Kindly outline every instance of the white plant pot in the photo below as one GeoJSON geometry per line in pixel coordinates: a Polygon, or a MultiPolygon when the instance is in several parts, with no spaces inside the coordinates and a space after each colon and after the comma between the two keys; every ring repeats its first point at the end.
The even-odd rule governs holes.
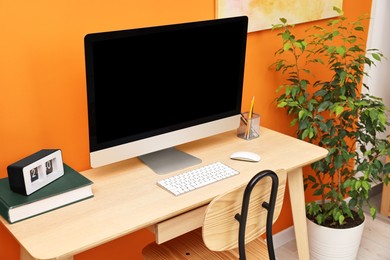
{"type": "Polygon", "coordinates": [[[335,229],[321,226],[307,219],[308,235],[311,260],[356,260],[361,240],[365,223],[365,219],[363,223],[356,227],[344,229],[335,229]]]}

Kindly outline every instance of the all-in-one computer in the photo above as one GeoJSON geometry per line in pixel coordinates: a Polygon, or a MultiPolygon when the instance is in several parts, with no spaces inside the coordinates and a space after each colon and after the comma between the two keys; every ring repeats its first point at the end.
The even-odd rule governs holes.
{"type": "Polygon", "coordinates": [[[138,157],[157,172],[162,173],[187,167],[188,165],[199,163],[200,159],[185,154],[175,148],[175,146],[238,128],[240,118],[246,47],[248,18],[244,16],[236,17],[113,31],[89,33],[84,37],[89,131],[90,159],[92,167],[97,167],[134,157],[138,157]]]}

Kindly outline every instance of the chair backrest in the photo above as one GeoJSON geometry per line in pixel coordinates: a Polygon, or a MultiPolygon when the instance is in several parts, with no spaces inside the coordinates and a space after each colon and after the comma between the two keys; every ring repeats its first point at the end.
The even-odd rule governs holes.
{"type": "MultiPolygon", "coordinates": [[[[238,248],[239,221],[235,218],[237,214],[241,214],[244,194],[245,190],[249,184],[240,187],[216,197],[207,207],[202,230],[203,240],[205,244],[210,250],[219,251],[234,249],[238,248]]],[[[265,177],[260,179],[253,188],[250,195],[250,199],[246,224],[245,242],[248,243],[266,232],[267,218],[268,211],[262,206],[264,202],[269,203],[272,184],[272,178],[265,177]]],[[[275,172],[279,180],[275,206],[273,214],[273,220],[273,224],[279,216],[283,204],[287,173],[285,170],[277,170],[275,172]]]]}

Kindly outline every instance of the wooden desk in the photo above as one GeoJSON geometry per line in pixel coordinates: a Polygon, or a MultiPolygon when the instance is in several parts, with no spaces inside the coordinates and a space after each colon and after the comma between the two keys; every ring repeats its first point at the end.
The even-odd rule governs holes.
{"type": "Polygon", "coordinates": [[[309,259],[302,171],[302,167],[320,159],[326,156],[327,150],[262,127],[260,137],[250,141],[244,140],[237,137],[235,131],[230,132],[180,146],[178,148],[202,159],[204,164],[216,161],[221,161],[240,171],[239,175],[177,197],[172,195],[155,184],[157,180],[177,173],[158,175],[153,172],[136,158],[125,161],[101,168],[88,170],[82,173],[93,181],[94,198],[70,205],[15,224],[9,224],[0,216],[0,220],[20,243],[22,260],[31,259],[72,259],[74,255],[141,229],[152,226],[163,221],[193,210],[205,205],[220,193],[248,182],[252,176],[263,169],[274,169],[285,168],[288,172],[288,181],[291,200],[299,259],[309,259]],[[262,159],[259,163],[252,163],[230,160],[229,157],[232,152],[241,150],[253,151],[261,155],[262,159]]]}

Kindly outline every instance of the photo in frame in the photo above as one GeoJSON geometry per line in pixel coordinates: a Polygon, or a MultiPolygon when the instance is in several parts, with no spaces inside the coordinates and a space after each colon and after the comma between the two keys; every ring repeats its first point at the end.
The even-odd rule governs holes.
{"type": "Polygon", "coordinates": [[[252,32],[262,30],[269,29],[273,26],[271,25],[280,23],[280,18],[286,18],[289,24],[295,24],[318,20],[339,16],[337,12],[333,10],[334,6],[342,10],[343,0],[272,0],[216,0],[216,18],[224,18],[245,15],[249,17],[248,32],[252,32]]]}

